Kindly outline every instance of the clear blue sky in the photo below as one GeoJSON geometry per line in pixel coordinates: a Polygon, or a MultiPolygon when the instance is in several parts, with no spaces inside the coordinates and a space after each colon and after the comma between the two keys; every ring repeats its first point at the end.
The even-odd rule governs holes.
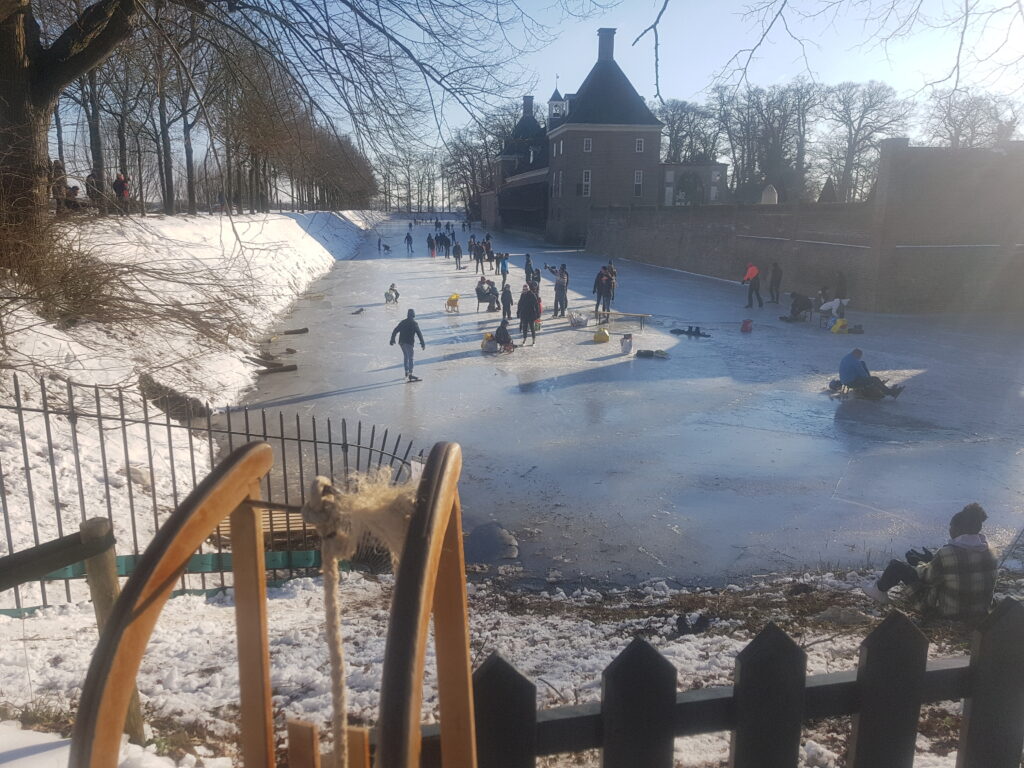
{"type": "MultiPolygon", "coordinates": [[[[808,21],[793,31],[813,40],[806,52],[815,79],[827,84],[848,80],[865,81],[873,79],[885,81],[907,96],[946,74],[956,49],[956,38],[946,31],[928,30],[890,45],[888,51],[862,43],[868,35],[861,20],[852,13],[831,23],[808,21]]],[[[661,89],[663,97],[702,101],[702,93],[734,53],[756,41],[760,30],[754,21],[741,18],[745,3],[738,0],[672,0],[661,22],[661,89]]],[[[536,98],[545,102],[553,89],[556,71],[561,92],[574,92],[596,60],[598,27],[617,27],[615,58],[643,97],[654,96],[654,71],[652,39],[650,34],[633,47],[632,40],[654,19],[661,4],[660,0],[624,0],[615,7],[582,20],[569,19],[556,26],[558,38],[553,44],[520,60],[537,75],[536,98]]],[[[807,71],[799,46],[781,30],[772,34],[749,70],[749,80],[760,85],[785,82],[807,71]]],[[[535,0],[538,17],[554,20],[555,16],[546,0],[535,0]]],[[[925,0],[925,5],[939,11],[943,0],[925,0]]]]}

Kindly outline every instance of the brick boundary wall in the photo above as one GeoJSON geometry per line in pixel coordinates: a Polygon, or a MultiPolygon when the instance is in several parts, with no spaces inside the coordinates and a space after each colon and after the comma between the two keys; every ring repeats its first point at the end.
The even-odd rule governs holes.
{"type": "Polygon", "coordinates": [[[813,295],[824,285],[834,290],[838,271],[843,271],[855,309],[886,312],[978,312],[1012,315],[1024,313],[1024,147],[1016,142],[1004,148],[957,150],[909,147],[905,139],[883,142],[878,181],[871,202],[845,204],[715,205],[700,207],[607,207],[591,209],[586,250],[607,258],[621,257],[716,277],[740,280],[749,261],[759,265],[763,274],[762,296],[767,293],[767,277],[773,260],[784,269],[782,289],[813,295]]]}

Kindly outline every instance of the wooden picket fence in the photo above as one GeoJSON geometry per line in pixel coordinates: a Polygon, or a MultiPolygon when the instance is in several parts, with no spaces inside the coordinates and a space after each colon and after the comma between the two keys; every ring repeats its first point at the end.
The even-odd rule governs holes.
{"type": "MultiPolygon", "coordinates": [[[[771,623],[737,656],[733,685],[678,693],[676,668],[645,640],[635,639],[602,673],[602,702],[537,711],[535,686],[498,654],[492,654],[475,672],[473,682],[478,768],[532,768],[539,757],[601,748],[604,768],[672,768],[674,738],[731,730],[730,768],[796,768],[804,723],[822,718],[853,716],[846,766],[850,768],[912,768],[921,704],[964,699],[957,768],[1020,768],[1024,739],[1024,605],[1007,597],[975,631],[970,656],[927,661],[927,637],[903,614],[895,610],[862,642],[858,668],[854,671],[807,677],[805,652],[783,631],[771,623]]],[[[423,727],[422,766],[441,766],[439,726],[423,727]]]]}

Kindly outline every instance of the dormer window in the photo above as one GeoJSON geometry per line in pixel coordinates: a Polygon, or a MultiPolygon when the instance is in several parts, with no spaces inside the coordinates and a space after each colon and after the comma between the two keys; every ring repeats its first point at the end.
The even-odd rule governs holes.
{"type": "Polygon", "coordinates": [[[530,146],[529,153],[529,162],[531,165],[534,163],[535,153],[534,148],[530,146]]]}
{"type": "Polygon", "coordinates": [[[644,153],[644,138],[637,138],[635,141],[635,153],[644,153]]]}
{"type": "Polygon", "coordinates": [[[583,152],[587,153],[592,152],[592,138],[587,137],[583,139],[583,152]]]}

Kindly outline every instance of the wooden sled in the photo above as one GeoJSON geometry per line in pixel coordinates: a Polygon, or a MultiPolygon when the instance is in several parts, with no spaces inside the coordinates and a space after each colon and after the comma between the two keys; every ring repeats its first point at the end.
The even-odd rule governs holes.
{"type": "MultiPolygon", "coordinates": [[[[146,646],[161,611],[192,555],[224,519],[230,518],[240,689],[240,739],[242,763],[246,768],[271,768],[276,764],[267,633],[266,591],[261,510],[258,505],[259,481],[273,465],[270,445],[257,441],[236,449],[194,489],[156,534],[119,597],[95,651],[85,681],[72,736],[69,768],[116,768],[129,699],[146,646]]],[[[427,635],[432,614],[434,620],[443,761],[445,768],[476,768],[472,683],[460,504],[457,485],[461,469],[461,448],[453,443],[437,443],[432,450],[424,470],[395,586],[384,662],[375,765],[384,768],[418,768],[421,742],[420,716],[427,635]]],[[[290,768],[320,767],[318,727],[312,723],[288,722],[288,751],[290,768]]],[[[370,768],[368,729],[349,728],[349,768],[370,768]]]]}

